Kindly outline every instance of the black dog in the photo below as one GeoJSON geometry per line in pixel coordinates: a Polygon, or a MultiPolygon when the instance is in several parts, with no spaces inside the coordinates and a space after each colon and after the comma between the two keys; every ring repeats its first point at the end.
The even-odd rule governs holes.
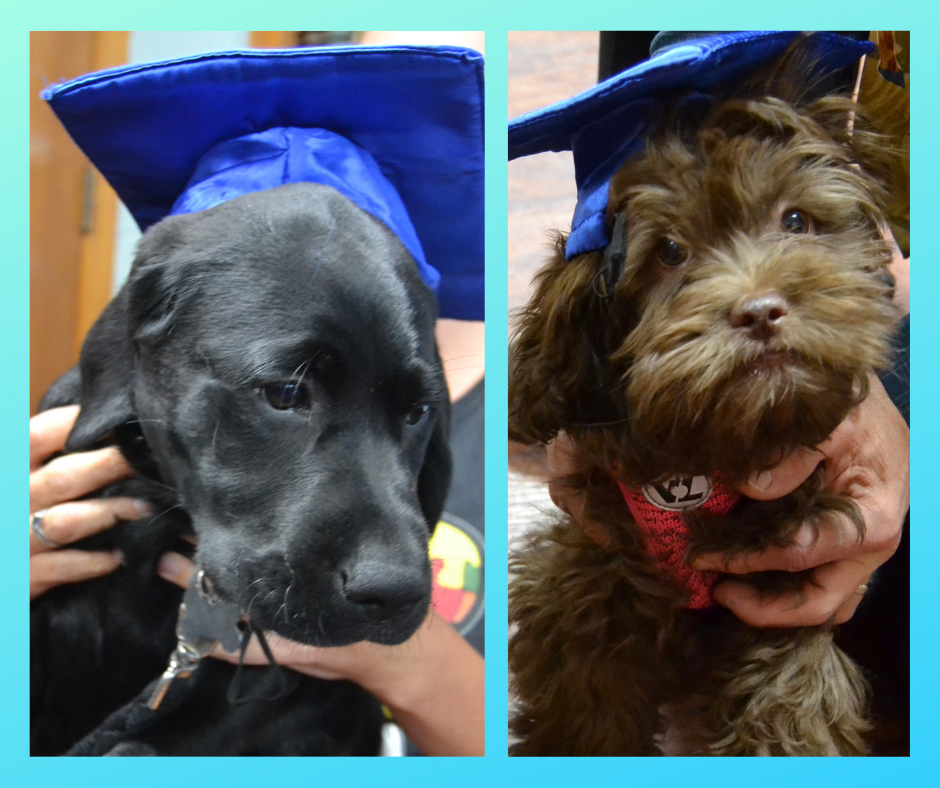
{"type": "MultiPolygon", "coordinates": [[[[338,646],[365,640],[396,645],[410,637],[427,615],[431,587],[427,540],[443,508],[450,478],[447,390],[434,340],[435,302],[407,251],[391,231],[328,186],[293,184],[237,198],[205,212],[167,218],[144,234],[129,280],[87,336],[79,365],[53,385],[42,408],[80,402],[82,410],[67,443],[67,451],[82,451],[107,443],[117,443],[139,475],[103,493],[149,498],[161,513],[81,542],[77,547],[123,550],[127,565],[102,579],[55,588],[33,602],[31,628],[31,753],[61,754],[160,675],[176,642],[174,631],[181,592],[155,575],[161,553],[182,548],[185,534],[198,538],[195,556],[213,596],[238,605],[253,625],[310,645],[338,646]]],[[[377,754],[382,716],[378,702],[354,684],[292,677],[280,699],[233,706],[224,699],[235,669],[207,658],[184,689],[185,699],[137,735],[132,750],[173,754],[272,755],[377,754]]],[[[246,669],[239,682],[247,695],[274,695],[276,670],[246,669]]]]}

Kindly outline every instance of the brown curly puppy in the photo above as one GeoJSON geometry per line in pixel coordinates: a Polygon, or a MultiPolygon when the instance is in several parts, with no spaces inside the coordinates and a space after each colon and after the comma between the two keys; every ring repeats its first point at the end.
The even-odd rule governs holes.
{"type": "MultiPolygon", "coordinates": [[[[624,165],[611,183],[607,220],[616,239],[620,216],[628,238],[624,255],[612,265],[602,249],[565,261],[563,236],[520,318],[511,354],[509,405],[511,430],[524,441],[545,443],[564,430],[577,445],[584,472],[567,480],[586,500],[582,526],[567,518],[535,536],[512,557],[510,666],[519,707],[512,724],[517,755],[657,755],[670,703],[695,707],[698,755],[827,755],[864,753],[866,685],[859,671],[835,645],[831,627],[759,630],[748,627],[722,607],[688,604],[693,593],[651,553],[649,529],[638,527],[620,487],[635,490],[658,484],[663,497],[692,494],[691,477],[721,478],[730,488],[797,447],[819,445],[867,394],[869,374],[886,366],[896,312],[891,301],[890,252],[881,234],[887,172],[884,146],[846,97],[805,98],[804,70],[792,54],[735,96],[716,100],[705,110],[677,110],[650,134],[644,153],[624,165]],[[605,533],[599,545],[585,534],[605,533]]],[[[727,516],[693,508],[681,514],[688,530],[683,562],[699,553],[752,551],[789,543],[801,522],[820,522],[832,511],[848,514],[861,536],[865,525],[851,500],[824,492],[819,472],[790,497],[764,504],[744,499],[727,516]]],[[[781,572],[750,575],[751,581],[769,595],[808,581],[806,577],[781,572]]]]}

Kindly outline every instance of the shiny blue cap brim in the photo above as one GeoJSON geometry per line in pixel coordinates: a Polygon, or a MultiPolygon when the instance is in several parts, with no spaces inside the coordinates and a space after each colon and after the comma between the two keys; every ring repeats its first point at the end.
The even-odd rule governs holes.
{"type": "MultiPolygon", "coordinates": [[[[442,317],[483,319],[484,221],[483,60],[477,52],[455,47],[345,47],[210,53],[162,63],[129,66],[91,74],[48,89],[42,93],[74,140],[116,191],[143,230],[168,215],[185,190],[204,155],[219,144],[278,128],[321,129],[337,134],[367,152],[400,197],[428,265],[440,272],[438,298],[442,317]]],[[[402,238],[414,255],[415,245],[402,238]]]]}
{"type": "MultiPolygon", "coordinates": [[[[567,259],[606,246],[610,239],[606,216],[610,180],[623,163],[643,148],[646,130],[658,115],[664,97],[709,92],[720,86],[743,80],[758,67],[783,54],[799,33],[797,31],[727,33],[686,42],[658,52],[655,56],[570,99],[514,119],[509,123],[509,160],[548,151],[573,151],[578,200],[566,248],[567,259]]],[[[875,48],[870,42],[859,42],[831,33],[818,33],[813,37],[817,69],[823,73],[849,65],[875,48]]]]}

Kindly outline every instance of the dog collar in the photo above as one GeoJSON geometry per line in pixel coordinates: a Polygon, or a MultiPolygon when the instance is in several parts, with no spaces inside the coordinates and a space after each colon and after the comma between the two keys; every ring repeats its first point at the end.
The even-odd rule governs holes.
{"type": "Polygon", "coordinates": [[[48,88],[41,93],[80,148],[114,188],[143,231],[169,214],[199,211],[240,195],[298,181],[326,183],[387,225],[410,251],[426,283],[437,291],[441,316],[462,319],[484,318],[484,205],[483,60],[477,51],[456,47],[329,47],[219,52],[157,63],[127,66],[91,74],[48,88]]]}
{"type": "Polygon", "coordinates": [[[638,489],[630,488],[617,478],[617,483],[634,519],[646,535],[647,547],[660,566],[690,593],[686,607],[693,609],[707,608],[715,604],[712,591],[719,573],[712,571],[697,571],[687,562],[687,554],[690,543],[690,534],[683,516],[684,511],[698,509],[717,515],[727,515],[740,498],[740,494],[724,485],[719,478],[713,481],[704,476],[678,476],[638,489]]]}
{"type": "MultiPolygon", "coordinates": [[[[665,104],[674,105],[677,95],[707,100],[719,88],[738,84],[758,67],[783,54],[799,33],[793,32],[735,32],[680,42],[658,51],[648,60],[572,98],[518,118],[509,123],[509,159],[550,151],[573,151],[578,200],[566,246],[566,259],[607,246],[610,240],[607,209],[610,180],[623,163],[643,149],[647,132],[658,119],[665,104]]],[[[815,66],[819,73],[828,73],[846,67],[875,48],[870,42],[859,42],[831,33],[817,33],[812,37],[815,66]]]]}

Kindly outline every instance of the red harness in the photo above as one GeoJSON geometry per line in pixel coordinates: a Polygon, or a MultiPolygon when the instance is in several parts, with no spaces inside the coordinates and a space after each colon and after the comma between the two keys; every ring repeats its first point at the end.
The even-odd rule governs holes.
{"type": "Polygon", "coordinates": [[[617,483],[635,520],[647,535],[647,547],[662,567],[690,592],[687,608],[698,609],[714,606],[712,590],[719,573],[714,571],[697,571],[685,560],[690,542],[689,532],[682,515],[683,510],[700,508],[707,512],[724,515],[730,512],[740,498],[740,494],[722,484],[720,479],[713,482],[702,476],[696,477],[675,478],[637,490],[626,487],[619,479],[617,483]]]}

